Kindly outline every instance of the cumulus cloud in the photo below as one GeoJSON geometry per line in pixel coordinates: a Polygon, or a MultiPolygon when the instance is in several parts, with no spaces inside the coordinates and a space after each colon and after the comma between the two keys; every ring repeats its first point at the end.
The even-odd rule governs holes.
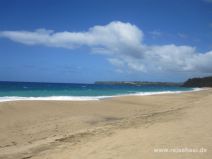
{"type": "Polygon", "coordinates": [[[0,37],[10,39],[10,40],[28,45],[42,45],[50,47],[60,47],[70,49],[76,49],[82,46],[86,46],[90,48],[92,52],[96,53],[103,54],[107,57],[110,63],[117,67],[117,70],[128,70],[142,72],[165,72],[182,71],[180,72],[192,71],[200,73],[212,73],[212,51],[201,53],[197,52],[196,48],[194,47],[184,45],[178,46],[174,44],[162,45],[146,45],[144,42],[144,35],[141,29],[136,26],[132,24],[118,21],[114,21],[106,25],[99,25],[89,28],[88,31],[80,32],[70,32],[66,31],[62,32],[56,32],[52,30],[40,29],[33,31],[0,31],[0,37]]]}

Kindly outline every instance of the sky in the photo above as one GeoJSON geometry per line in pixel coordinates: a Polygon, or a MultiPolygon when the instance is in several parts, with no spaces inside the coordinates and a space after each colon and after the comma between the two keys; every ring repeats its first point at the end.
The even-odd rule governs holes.
{"type": "Polygon", "coordinates": [[[83,83],[92,83],[96,81],[155,81],[182,82],[192,77],[212,76],[212,0],[121,0],[52,0],[0,0],[0,81],[19,81],[42,82],[83,83]]]}

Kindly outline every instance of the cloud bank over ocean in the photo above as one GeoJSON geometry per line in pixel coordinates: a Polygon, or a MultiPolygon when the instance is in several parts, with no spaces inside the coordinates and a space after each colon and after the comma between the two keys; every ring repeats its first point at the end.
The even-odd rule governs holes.
{"type": "Polygon", "coordinates": [[[101,54],[105,55],[109,62],[117,67],[118,70],[123,71],[127,70],[139,72],[151,72],[149,71],[158,72],[188,72],[192,71],[198,73],[212,73],[212,51],[202,53],[197,51],[195,47],[190,46],[186,45],[182,45],[178,46],[174,44],[160,45],[149,45],[145,44],[144,39],[144,34],[142,30],[135,25],[118,21],[114,21],[106,25],[97,25],[88,29],[88,31],[76,32],[71,32],[67,31],[61,32],[56,32],[52,30],[42,29],[38,29],[34,31],[0,31],[0,38],[7,38],[13,41],[28,45],[42,45],[50,47],[59,47],[73,50],[83,46],[86,46],[90,48],[92,53],[101,54]]]}

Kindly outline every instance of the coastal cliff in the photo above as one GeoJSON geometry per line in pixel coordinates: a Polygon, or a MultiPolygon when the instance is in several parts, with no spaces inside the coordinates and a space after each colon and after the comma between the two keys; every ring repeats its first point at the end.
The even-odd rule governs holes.
{"type": "Polygon", "coordinates": [[[193,78],[189,79],[185,82],[184,83],[182,86],[185,87],[212,87],[212,76],[208,77],[198,78],[193,78]]]}

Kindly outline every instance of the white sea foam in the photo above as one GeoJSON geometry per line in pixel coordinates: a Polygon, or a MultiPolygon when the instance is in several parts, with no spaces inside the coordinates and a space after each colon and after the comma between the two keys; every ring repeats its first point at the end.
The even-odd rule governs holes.
{"type": "Polygon", "coordinates": [[[17,101],[21,101],[25,100],[30,101],[36,101],[34,100],[41,101],[50,101],[48,100],[55,101],[86,101],[97,100],[109,98],[115,97],[128,96],[142,96],[151,95],[168,94],[174,94],[186,92],[190,92],[204,90],[208,89],[206,88],[195,88],[190,91],[169,91],[151,92],[141,92],[125,94],[109,96],[58,96],[40,97],[24,97],[12,96],[8,96],[0,97],[0,102],[17,101]]]}
{"type": "Polygon", "coordinates": [[[57,96],[41,97],[26,97],[10,96],[6,96],[4,97],[0,97],[0,102],[13,101],[29,100],[31,101],[32,100],[37,100],[42,101],[49,100],[64,101],[82,101],[93,100],[97,100],[100,98],[98,97],[94,97],[86,96],[88,97],[82,96],[84,97],[78,96],[57,96]]]}

